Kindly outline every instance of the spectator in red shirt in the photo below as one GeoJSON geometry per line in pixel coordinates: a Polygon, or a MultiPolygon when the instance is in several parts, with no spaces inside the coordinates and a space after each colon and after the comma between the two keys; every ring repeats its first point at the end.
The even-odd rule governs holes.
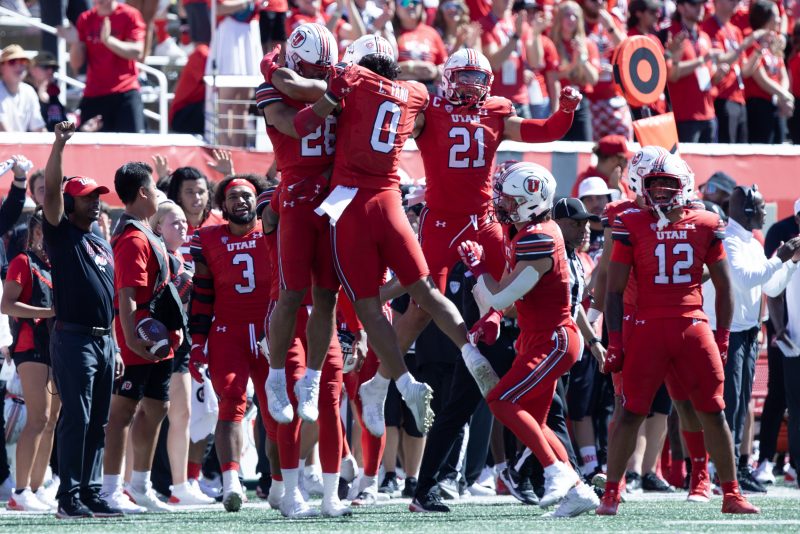
{"type": "Polygon", "coordinates": [[[672,60],[668,65],[668,89],[676,122],[680,142],[715,142],[717,137],[717,127],[713,102],[712,80],[715,70],[714,64],[718,55],[711,52],[711,41],[708,35],[698,27],[704,16],[704,0],[678,0],[676,12],[673,17],[673,22],[668,31],[669,40],[682,44],[676,53],[668,52],[664,56],[672,60]]]}
{"type": "MultiPolygon", "coordinates": [[[[792,49],[788,56],[788,72],[791,91],[796,100],[800,97],[800,22],[794,25],[791,43],[792,41],[792,49]]],[[[796,106],[792,116],[788,122],[788,128],[791,140],[795,144],[800,144],[800,106],[796,106]]]]}
{"type": "MultiPolygon", "coordinates": [[[[590,94],[598,80],[600,66],[598,50],[596,44],[586,38],[583,13],[581,8],[575,1],[569,0],[557,5],[551,36],[560,57],[559,73],[561,86],[572,86],[585,94],[590,94]]],[[[575,112],[571,128],[563,139],[577,141],[592,141],[592,118],[588,99],[584,98],[575,112]]]]}
{"type": "Polygon", "coordinates": [[[559,79],[559,57],[555,45],[551,39],[544,34],[553,22],[540,4],[534,4],[534,9],[526,9],[528,20],[532,30],[532,41],[528,60],[530,67],[534,70],[535,80],[529,85],[529,94],[531,102],[531,114],[534,119],[547,118],[558,109],[558,100],[549,96],[561,93],[561,83],[559,79]]]}
{"type": "Polygon", "coordinates": [[[415,80],[425,84],[430,92],[435,92],[435,84],[441,76],[441,67],[447,58],[447,52],[441,38],[434,28],[422,22],[424,14],[421,0],[396,0],[396,31],[398,51],[398,65],[401,71],[397,79],[404,80],[415,80]]]}
{"type": "Polygon", "coordinates": [[[77,73],[86,63],[87,67],[86,85],[80,105],[81,116],[89,118],[101,115],[103,120],[101,131],[116,132],[145,132],[144,116],[136,61],[143,52],[145,33],[145,24],[139,11],[115,0],[96,0],[96,6],[81,14],[76,23],[79,40],[70,47],[70,65],[77,73]]]}
{"type": "Polygon", "coordinates": [[[180,74],[175,90],[175,95],[169,115],[169,123],[174,132],[202,135],[204,130],[205,84],[203,80],[209,49],[207,44],[197,44],[180,74]]]}
{"type": "Polygon", "coordinates": [[[770,33],[755,42],[750,51],[756,64],[755,69],[750,77],[745,80],[745,93],[748,121],[748,139],[750,143],[782,144],[786,136],[786,118],[792,116],[795,104],[793,95],[789,90],[789,81],[783,58],[785,39],[778,33],[780,18],[777,5],[769,0],[756,0],[750,7],[749,20],[753,31],[765,29],[770,33]]]}
{"type": "Polygon", "coordinates": [[[462,0],[446,0],[438,5],[433,25],[441,37],[447,51],[448,56],[462,47],[474,49],[482,54],[481,41],[481,26],[476,22],[471,22],[469,6],[462,0]]]}
{"type": "Polygon", "coordinates": [[[633,154],[628,148],[626,138],[619,135],[610,135],[600,139],[593,149],[593,152],[597,158],[597,164],[590,166],[584,171],[578,175],[569,196],[579,197],[580,185],[584,179],[592,177],[600,177],[613,190],[619,190],[621,198],[634,198],[627,184],[622,179],[623,170],[627,168],[628,161],[633,154]]]}

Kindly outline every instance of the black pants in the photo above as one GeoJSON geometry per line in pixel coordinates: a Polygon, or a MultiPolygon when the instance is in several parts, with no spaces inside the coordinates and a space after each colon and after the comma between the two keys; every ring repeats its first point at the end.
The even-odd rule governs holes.
{"type": "MultiPolygon", "coordinates": [[[[566,450],[570,464],[578,471],[578,464],[577,459],[568,430],[566,421],[567,413],[567,402],[566,395],[571,374],[567,373],[558,380],[556,389],[546,422],[546,424],[555,434],[564,446],[566,450]]],[[[530,456],[531,470],[529,475],[535,488],[544,486],[544,473],[543,468],[535,456],[531,452],[530,456]]]]}
{"type": "Polygon", "coordinates": [[[715,99],[714,106],[718,124],[718,142],[723,143],[748,143],[748,127],[746,105],[728,100],[722,99],[715,99]]]}
{"type": "Polygon", "coordinates": [[[800,389],[797,387],[800,382],[800,357],[794,357],[788,358],[784,357],[783,361],[784,379],[787,406],[789,411],[788,431],[789,445],[789,451],[795,467],[800,466],[800,389]]]}
{"type": "Polygon", "coordinates": [[[465,487],[469,487],[478,479],[486,464],[490,443],[486,437],[491,435],[492,427],[494,418],[485,400],[481,400],[471,418],[469,424],[469,440],[467,446],[465,459],[463,467],[463,479],[465,487]]]}
{"type": "Polygon", "coordinates": [[[561,139],[565,141],[592,141],[592,116],[588,99],[584,97],[575,111],[572,124],[566,135],[561,139]]]}
{"type": "Polygon", "coordinates": [[[800,106],[796,106],[792,116],[787,120],[788,133],[793,144],[800,144],[800,106]]]}
{"type": "Polygon", "coordinates": [[[784,118],[779,116],[777,107],[769,100],[758,98],[750,98],[746,100],[748,123],[748,138],[750,143],[778,144],[782,144],[786,136],[786,122],[784,118]]]}
{"type": "Polygon", "coordinates": [[[772,461],[776,453],[778,436],[786,408],[786,395],[784,386],[783,355],[780,349],[772,346],[774,331],[769,321],[767,325],[769,342],[768,349],[768,386],[767,395],[763,407],[761,418],[759,438],[759,462],[766,460],[772,461]]]}
{"type": "MultiPolygon", "coordinates": [[[[74,27],[78,17],[81,13],[90,9],[92,2],[89,0],[46,0],[39,3],[41,12],[41,21],[45,24],[56,27],[61,26],[64,13],[74,27]]],[[[58,54],[57,40],[56,36],[46,32],[42,32],[42,49],[48,51],[54,55],[58,54]]]]}
{"type": "Polygon", "coordinates": [[[203,135],[205,122],[204,111],[204,102],[196,102],[198,103],[189,104],[179,110],[174,114],[171,126],[172,130],[177,133],[181,133],[203,135]]]}
{"type": "MultiPolygon", "coordinates": [[[[441,411],[435,419],[427,439],[418,478],[416,496],[422,498],[435,486],[437,473],[450,455],[454,444],[454,440],[462,431],[464,426],[470,419],[483,398],[478,387],[460,357],[455,364],[449,395],[441,411]]],[[[513,337],[506,334],[504,329],[504,335],[491,347],[481,346],[481,351],[489,360],[499,376],[503,376],[510,368],[515,355],[513,348],[513,337]]],[[[485,435],[488,448],[490,432],[485,435]]]]}
{"type": "MultiPolygon", "coordinates": [[[[8,463],[7,451],[6,451],[4,410],[0,410],[0,485],[10,476],[10,467],[8,463]]],[[[6,381],[0,381],[0,399],[4,399],[6,390],[6,381]]]]}
{"type": "Polygon", "coordinates": [[[76,494],[80,491],[99,491],[102,484],[102,466],[105,437],[105,426],[108,420],[114,375],[114,364],[113,343],[111,336],[97,337],[70,332],[54,330],[51,337],[51,353],[53,374],[62,403],[62,413],[57,427],[58,443],[58,456],[60,484],[57,496],[59,500],[76,494]]]}
{"type": "MultiPolygon", "coordinates": [[[[431,407],[435,415],[439,417],[451,393],[451,389],[455,367],[455,363],[435,362],[421,364],[417,370],[417,379],[429,385],[433,391],[433,396],[431,407]]],[[[463,426],[458,434],[453,437],[451,452],[440,466],[436,480],[440,481],[446,479],[456,480],[458,476],[458,462],[464,438],[463,426]]]]}
{"type": "Polygon", "coordinates": [[[758,354],[758,344],[757,339],[758,327],[743,331],[731,332],[727,363],[724,369],[725,375],[724,390],[725,416],[733,438],[735,455],[738,462],[745,423],[752,393],[755,364],[758,354]]]}
{"type": "Polygon", "coordinates": [[[700,143],[711,143],[716,142],[717,134],[717,122],[712,118],[711,120],[697,120],[681,121],[676,123],[678,134],[679,142],[700,143]]]}
{"type": "Polygon", "coordinates": [[[132,90],[127,92],[96,97],[84,97],[80,104],[81,116],[83,120],[87,120],[97,115],[101,115],[103,121],[102,132],[144,133],[145,129],[143,104],[139,90],[132,90]]]}

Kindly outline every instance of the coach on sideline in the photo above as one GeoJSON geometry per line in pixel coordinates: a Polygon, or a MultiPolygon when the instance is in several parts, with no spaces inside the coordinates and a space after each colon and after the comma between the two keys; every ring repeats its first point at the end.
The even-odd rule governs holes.
{"type": "Polygon", "coordinates": [[[62,122],[55,125],[55,139],[45,170],[45,188],[43,233],[46,250],[51,262],[55,313],[55,322],[51,337],[51,353],[53,374],[62,402],[62,413],[57,430],[57,448],[60,483],[57,495],[58,503],[57,517],[65,518],[121,516],[121,512],[108,506],[99,496],[105,433],[114,378],[122,373],[121,359],[111,334],[113,315],[114,278],[113,255],[109,243],[91,232],[91,227],[100,215],[100,195],[110,192],[108,188],[98,185],[92,178],[74,177],[62,183],[62,153],[66,143],[75,132],[75,124],[62,122]]]}

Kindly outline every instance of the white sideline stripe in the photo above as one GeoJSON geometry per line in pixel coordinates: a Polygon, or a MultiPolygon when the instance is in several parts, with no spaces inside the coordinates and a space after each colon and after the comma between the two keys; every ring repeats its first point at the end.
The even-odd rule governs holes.
{"type": "Polygon", "coordinates": [[[754,517],[753,519],[727,520],[671,520],[663,521],[664,524],[671,524],[716,525],[724,526],[745,525],[749,525],[758,524],[759,526],[776,525],[800,525],[800,520],[759,519],[754,517]]]}
{"type": "MultiPolygon", "coordinates": [[[[159,146],[170,147],[174,146],[193,147],[203,147],[208,146],[201,138],[188,134],[158,134],[152,133],[140,134],[132,133],[82,132],[70,139],[70,145],[117,145],[140,146],[159,146]]],[[[32,144],[37,145],[51,145],[53,141],[53,132],[0,132],[0,145],[32,144]]]]}

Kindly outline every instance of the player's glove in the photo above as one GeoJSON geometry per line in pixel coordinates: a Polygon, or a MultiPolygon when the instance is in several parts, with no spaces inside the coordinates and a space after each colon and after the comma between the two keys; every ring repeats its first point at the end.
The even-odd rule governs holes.
{"type": "Polygon", "coordinates": [[[361,78],[356,67],[352,65],[341,66],[341,64],[337,64],[334,69],[334,76],[330,81],[326,95],[331,101],[339,102],[351,92],[356,87],[360,84],[361,78]]]}
{"type": "Polygon", "coordinates": [[[328,181],[326,177],[319,175],[312,177],[306,178],[285,187],[284,192],[284,199],[291,201],[306,202],[312,202],[322,195],[326,193],[328,189],[328,181]]]}
{"type": "Polygon", "coordinates": [[[189,362],[189,371],[192,378],[199,383],[203,384],[202,366],[208,364],[208,358],[202,345],[196,344],[191,347],[189,362]]]}
{"type": "Polygon", "coordinates": [[[603,366],[603,373],[613,373],[621,371],[623,366],[624,355],[622,343],[622,334],[618,331],[608,331],[609,343],[605,357],[605,362],[603,366]]]}
{"type": "Polygon", "coordinates": [[[476,322],[470,330],[468,336],[469,341],[474,345],[481,341],[487,345],[491,345],[495,343],[499,337],[500,333],[500,326],[503,314],[493,308],[490,308],[489,312],[476,322]]]}
{"type": "Polygon", "coordinates": [[[714,338],[718,348],[722,362],[723,366],[726,364],[728,357],[729,340],[730,334],[730,329],[719,329],[714,331],[714,338]]]}
{"type": "Polygon", "coordinates": [[[560,110],[566,113],[573,113],[578,107],[583,97],[579,91],[573,87],[567,86],[562,89],[559,100],[559,106],[560,110]]]}
{"type": "Polygon", "coordinates": [[[484,249],[481,245],[472,241],[463,241],[457,249],[462,261],[474,275],[477,278],[488,272],[488,271],[483,260],[484,249]]]}
{"type": "Polygon", "coordinates": [[[265,54],[260,63],[260,69],[266,83],[271,84],[271,77],[274,72],[280,68],[277,59],[280,53],[280,45],[276,45],[271,52],[265,54]]]}

